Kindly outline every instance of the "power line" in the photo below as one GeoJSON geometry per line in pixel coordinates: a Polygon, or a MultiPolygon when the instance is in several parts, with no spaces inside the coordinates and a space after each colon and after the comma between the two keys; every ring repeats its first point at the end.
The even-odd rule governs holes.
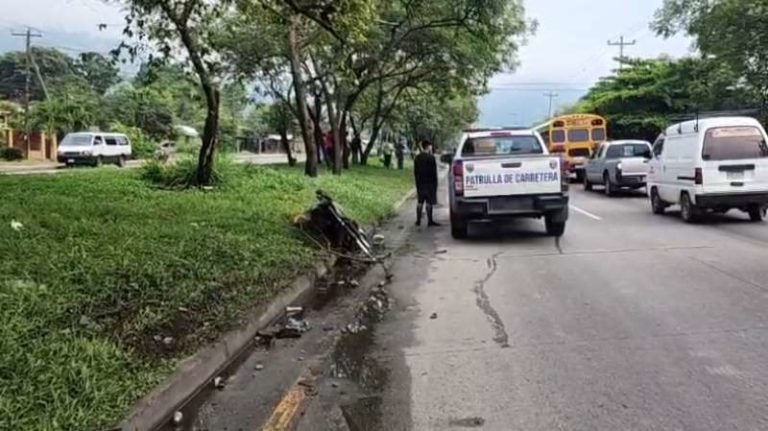
{"type": "Polygon", "coordinates": [[[621,71],[623,67],[624,55],[624,46],[632,46],[636,44],[636,39],[631,42],[626,42],[624,37],[622,34],[618,42],[611,42],[610,39],[607,43],[608,46],[619,46],[619,70],[621,71]]]}
{"type": "Polygon", "coordinates": [[[24,116],[25,137],[24,137],[27,155],[29,155],[30,147],[30,132],[29,113],[30,97],[31,75],[31,70],[33,61],[31,54],[31,44],[32,38],[42,38],[42,33],[34,32],[31,27],[27,27],[26,31],[22,33],[16,32],[11,32],[11,35],[15,37],[25,37],[26,58],[25,77],[24,116]]]}
{"type": "Polygon", "coordinates": [[[558,94],[551,91],[543,94],[546,98],[547,96],[549,100],[548,114],[548,118],[552,118],[553,110],[553,99],[559,97],[559,94],[558,94]]]}

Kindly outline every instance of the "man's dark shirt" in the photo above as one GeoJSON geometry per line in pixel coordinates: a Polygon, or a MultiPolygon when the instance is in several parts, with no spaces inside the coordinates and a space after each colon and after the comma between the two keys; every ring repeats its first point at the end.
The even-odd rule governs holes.
{"type": "Polygon", "coordinates": [[[436,160],[432,154],[422,152],[415,157],[414,164],[414,171],[415,181],[417,185],[432,185],[436,186],[438,182],[437,169],[436,160]]]}

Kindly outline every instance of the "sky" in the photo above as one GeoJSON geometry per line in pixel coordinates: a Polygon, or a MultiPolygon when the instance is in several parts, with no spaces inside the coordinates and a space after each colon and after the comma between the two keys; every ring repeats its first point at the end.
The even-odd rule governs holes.
{"type": "MultiPolygon", "coordinates": [[[[519,51],[519,66],[513,72],[497,74],[490,82],[491,92],[480,100],[481,116],[479,123],[483,125],[528,125],[547,117],[548,111],[548,98],[543,93],[554,92],[559,96],[553,99],[553,109],[574,103],[602,76],[608,76],[616,65],[614,58],[618,56],[618,47],[606,45],[609,40],[616,41],[624,34],[626,41],[636,41],[635,45],[626,47],[625,56],[657,57],[663,53],[677,58],[691,53],[691,41],[681,36],[666,40],[655,36],[648,26],[656,9],[661,6],[663,0],[524,0],[527,18],[538,20],[538,30],[519,51]]],[[[109,4],[103,0],[0,0],[0,52],[23,49],[23,38],[10,36],[12,31],[22,31],[30,25],[44,36],[33,41],[37,45],[56,47],[74,55],[89,50],[106,53],[120,42],[124,15],[114,1],[109,4]],[[106,24],[106,29],[99,30],[99,24],[106,24]]]]}

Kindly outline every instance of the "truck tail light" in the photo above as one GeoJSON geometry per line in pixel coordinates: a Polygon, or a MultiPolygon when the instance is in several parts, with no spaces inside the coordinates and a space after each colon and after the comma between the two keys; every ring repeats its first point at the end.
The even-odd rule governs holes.
{"type": "Polygon", "coordinates": [[[703,173],[702,168],[695,168],[694,179],[694,184],[697,185],[703,185],[703,173]]]}
{"type": "Polygon", "coordinates": [[[454,190],[456,196],[463,196],[464,190],[464,177],[463,160],[455,160],[452,167],[453,172],[454,190]]]}
{"type": "Polygon", "coordinates": [[[568,191],[569,185],[569,176],[570,164],[568,160],[564,155],[560,155],[560,162],[561,184],[561,189],[563,192],[568,191]]]}

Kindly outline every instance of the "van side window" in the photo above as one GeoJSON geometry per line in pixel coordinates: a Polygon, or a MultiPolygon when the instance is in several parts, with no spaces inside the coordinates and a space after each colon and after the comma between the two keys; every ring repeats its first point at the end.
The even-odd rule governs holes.
{"type": "Polygon", "coordinates": [[[117,139],[119,145],[124,146],[129,145],[129,143],[127,138],[123,136],[118,136],[117,139]]]}
{"type": "Polygon", "coordinates": [[[665,140],[662,138],[657,140],[654,144],[652,151],[655,158],[660,156],[662,154],[665,140]]]}
{"type": "Polygon", "coordinates": [[[108,137],[105,139],[106,145],[110,146],[114,146],[118,145],[118,142],[116,138],[114,137],[108,137]]]}

